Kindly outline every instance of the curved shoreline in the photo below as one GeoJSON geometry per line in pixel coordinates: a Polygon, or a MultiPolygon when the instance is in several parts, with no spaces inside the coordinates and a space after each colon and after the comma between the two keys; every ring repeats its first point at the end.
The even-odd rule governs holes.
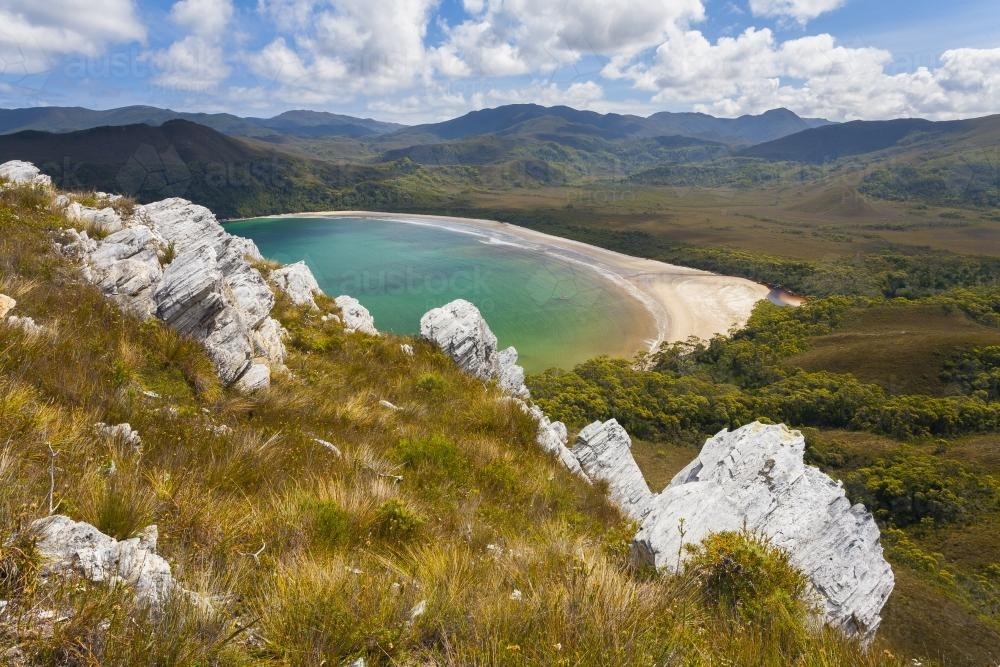
{"type": "Polygon", "coordinates": [[[651,316],[655,325],[655,334],[647,340],[649,351],[655,351],[661,343],[683,341],[693,336],[706,341],[716,334],[725,334],[734,326],[743,326],[757,302],[767,298],[770,288],[748,280],[636,257],[507,223],[490,220],[419,214],[404,214],[364,211],[329,211],[260,216],[264,218],[363,218],[426,226],[481,237],[492,243],[515,246],[592,270],[637,300],[651,316]]]}

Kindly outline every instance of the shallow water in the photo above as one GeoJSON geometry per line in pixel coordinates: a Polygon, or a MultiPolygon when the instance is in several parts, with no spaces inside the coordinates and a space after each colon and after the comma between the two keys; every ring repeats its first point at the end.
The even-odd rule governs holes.
{"type": "Polygon", "coordinates": [[[460,297],[476,303],[503,346],[516,345],[523,366],[531,373],[553,366],[565,368],[600,354],[630,357],[643,348],[643,338],[653,330],[651,317],[637,300],[592,270],[549,257],[543,253],[482,237],[427,226],[360,218],[265,218],[226,223],[227,231],[253,239],[266,257],[285,264],[305,259],[324,291],[331,295],[348,294],[358,299],[372,312],[378,329],[403,334],[418,334],[420,317],[428,310],[460,297]]]}

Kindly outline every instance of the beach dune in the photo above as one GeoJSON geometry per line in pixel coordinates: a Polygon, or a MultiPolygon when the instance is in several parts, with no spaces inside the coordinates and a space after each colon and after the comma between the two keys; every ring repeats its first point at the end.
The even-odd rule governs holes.
{"type": "Polygon", "coordinates": [[[767,298],[770,291],[769,287],[747,280],[636,257],[505,223],[489,220],[427,215],[360,211],[334,211],[290,214],[275,217],[368,218],[410,224],[424,225],[483,237],[495,243],[512,244],[595,271],[624,292],[639,301],[650,314],[655,329],[643,337],[651,352],[662,343],[684,341],[692,337],[705,340],[744,325],[756,303],[767,298]]]}

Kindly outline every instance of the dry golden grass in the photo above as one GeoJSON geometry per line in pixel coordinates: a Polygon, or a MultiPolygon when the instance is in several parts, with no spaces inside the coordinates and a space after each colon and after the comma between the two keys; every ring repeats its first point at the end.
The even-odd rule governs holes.
{"type": "Polygon", "coordinates": [[[202,349],[158,324],[128,318],[81,280],[72,265],[51,253],[51,238],[59,224],[34,192],[0,194],[0,287],[20,296],[16,312],[30,316],[51,331],[40,341],[0,325],[0,596],[10,602],[0,619],[0,656],[27,664],[92,665],[341,665],[363,656],[371,665],[901,664],[897,660],[812,629],[792,649],[775,642],[767,629],[739,624],[700,598],[693,576],[654,576],[628,568],[624,546],[631,529],[597,488],[581,483],[535,446],[533,422],[494,388],[462,375],[439,351],[414,340],[415,356],[402,355],[397,338],[350,335],[304,311],[280,303],[278,313],[293,335],[287,374],[277,376],[271,392],[249,398],[221,388],[202,349]],[[11,550],[24,526],[48,513],[50,466],[54,466],[57,511],[125,538],[152,522],[159,524],[161,551],[185,586],[213,596],[215,614],[202,613],[185,600],[174,600],[158,618],[133,607],[127,593],[73,580],[62,586],[36,579],[31,549],[11,550]],[[96,435],[92,424],[129,422],[143,437],[139,447],[96,435]],[[39,611],[56,611],[59,622],[40,622],[39,611]],[[332,442],[339,455],[315,440],[332,442]],[[382,398],[403,409],[385,409],[382,398]]]}

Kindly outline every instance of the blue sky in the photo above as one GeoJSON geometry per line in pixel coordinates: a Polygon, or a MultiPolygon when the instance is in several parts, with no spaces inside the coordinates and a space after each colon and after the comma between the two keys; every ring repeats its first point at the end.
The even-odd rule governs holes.
{"type": "Polygon", "coordinates": [[[141,103],[192,111],[224,111],[245,115],[270,115],[292,108],[308,108],[406,122],[438,120],[479,108],[521,101],[645,115],[662,110],[694,110],[730,117],[785,106],[801,114],[838,120],[916,116],[940,119],[1000,113],[1000,19],[993,0],[959,2],[842,0],[473,0],[51,0],[5,0],[0,7],[0,106],[77,105],[101,109],[141,103]]]}

